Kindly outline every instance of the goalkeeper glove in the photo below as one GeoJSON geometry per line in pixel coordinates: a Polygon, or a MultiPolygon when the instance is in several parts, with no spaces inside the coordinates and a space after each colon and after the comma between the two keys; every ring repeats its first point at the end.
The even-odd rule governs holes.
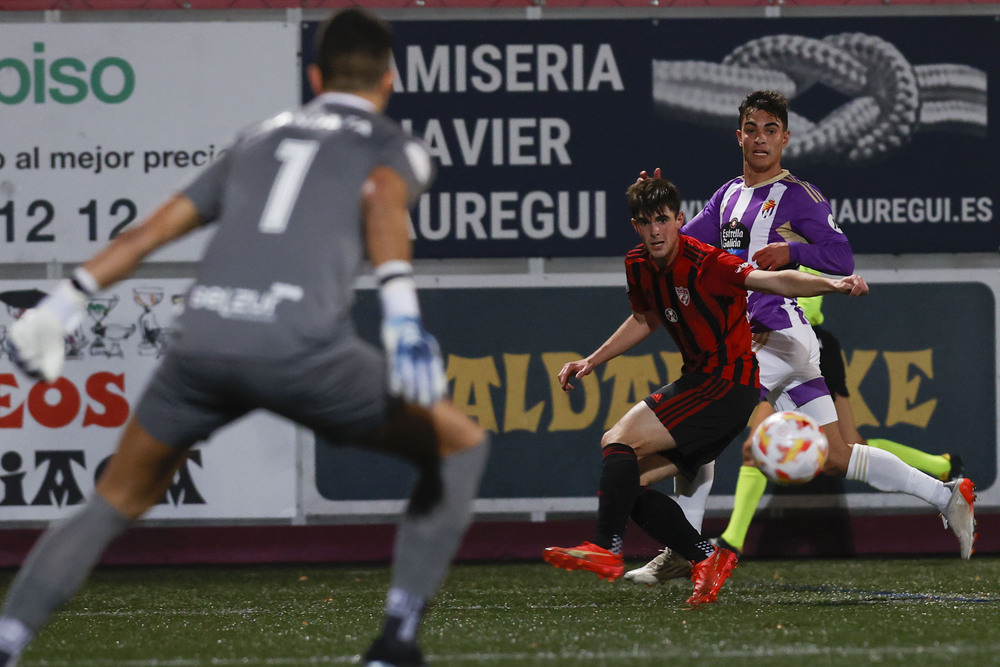
{"type": "Polygon", "coordinates": [[[11,359],[24,373],[30,377],[51,382],[58,378],[65,359],[65,337],[76,329],[82,321],[89,295],[96,289],[96,282],[86,269],[78,268],[73,279],[61,281],[53,292],[40,301],[37,306],[27,310],[11,327],[8,339],[8,348],[11,359]]]}
{"type": "Polygon", "coordinates": [[[391,394],[400,396],[406,401],[428,407],[439,401],[446,395],[447,385],[439,346],[434,336],[425,330],[418,317],[396,316],[383,322],[382,339],[388,356],[389,370],[389,390],[391,394]]]}
{"type": "Polygon", "coordinates": [[[400,396],[406,401],[428,407],[444,398],[447,392],[447,382],[439,346],[435,338],[422,327],[415,287],[409,262],[394,260],[379,265],[376,269],[376,276],[380,281],[380,290],[383,308],[382,338],[388,363],[389,394],[400,396]]]}

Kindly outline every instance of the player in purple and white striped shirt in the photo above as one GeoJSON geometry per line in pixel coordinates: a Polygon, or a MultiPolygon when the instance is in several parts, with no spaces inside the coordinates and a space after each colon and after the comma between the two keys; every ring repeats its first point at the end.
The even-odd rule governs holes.
{"type": "MultiPolygon", "coordinates": [[[[844,275],[852,273],[855,264],[849,242],[834,220],[829,203],[816,187],[797,178],[781,167],[781,154],[789,139],[787,98],[771,90],[751,92],[740,105],[737,138],[743,154],[743,174],[720,187],[697,216],[685,225],[681,232],[744,258],[760,269],[772,270],[804,266],[826,273],[844,275]]],[[[819,343],[795,299],[752,293],[747,304],[760,371],[762,401],[752,421],[751,430],[775,410],[796,410],[808,414],[821,424],[830,444],[830,457],[824,472],[868,483],[880,491],[903,492],[917,497],[934,506],[959,538],[961,557],[970,558],[975,537],[973,512],[974,484],[965,478],[945,483],[913,468],[891,453],[864,445],[846,443],[839,431],[834,404],[819,367],[819,343]]],[[[752,518],[766,487],[766,479],[750,458],[748,438],[735,493],[733,515],[719,542],[739,553],[752,518]]],[[[715,472],[705,465],[689,489],[680,489],[680,501],[692,525],[699,528],[715,472]]],[[[653,583],[684,574],[684,564],[664,553],[643,567],[624,576],[638,583],[653,583]]],[[[644,485],[658,481],[656,470],[643,476],[644,485]]]]}

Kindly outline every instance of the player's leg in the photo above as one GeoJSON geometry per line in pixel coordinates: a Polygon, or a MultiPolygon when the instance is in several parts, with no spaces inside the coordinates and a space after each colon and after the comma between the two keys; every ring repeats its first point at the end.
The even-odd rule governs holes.
{"type": "MultiPolygon", "coordinates": [[[[694,530],[701,535],[707,500],[714,482],[715,460],[700,467],[693,480],[677,475],[673,475],[674,487],[673,498],[694,530]]],[[[644,565],[624,573],[625,580],[638,584],[651,585],[662,583],[679,578],[690,578],[691,562],[668,547],[664,547],[661,551],[644,565]]],[[[640,461],[641,471],[640,484],[644,488],[669,477],[668,470],[675,467],[661,457],[648,457],[640,461]]],[[[643,513],[638,504],[631,517],[640,524],[647,523],[650,512],[643,513]]],[[[652,534],[654,527],[648,527],[647,532],[652,534]]]]}
{"type": "Polygon", "coordinates": [[[67,520],[56,524],[44,533],[33,548],[10,588],[0,616],[0,665],[8,664],[5,660],[14,660],[57,608],[78,590],[111,541],[127,528],[130,523],[163,497],[187,454],[186,449],[171,447],[155,439],[133,417],[126,427],[118,448],[98,482],[95,494],[83,508],[67,520]]]}
{"type": "MultiPolygon", "coordinates": [[[[672,547],[688,560],[699,560],[712,550],[700,536],[700,530],[690,523],[675,500],[641,483],[640,467],[644,470],[647,480],[677,476],[678,469],[668,456],[678,445],[669,427],[678,427],[684,419],[694,419],[702,412],[714,408],[722,412],[726,409],[712,404],[723,396],[712,392],[705,387],[715,382],[689,376],[657,392],[658,398],[650,397],[635,406],[605,434],[602,440],[603,465],[599,496],[598,525],[594,543],[615,553],[620,553],[625,527],[630,516],[655,539],[672,547]]],[[[685,472],[696,479],[697,469],[685,472]]],[[[713,461],[715,456],[706,456],[705,464],[713,461]]]]}
{"type": "MultiPolygon", "coordinates": [[[[906,493],[922,499],[943,513],[952,495],[952,490],[940,481],[907,464],[890,452],[858,443],[850,444],[844,440],[838,421],[823,424],[823,429],[829,443],[830,453],[824,472],[830,474],[864,482],[881,491],[906,493]]],[[[811,416],[807,405],[797,408],[811,416]]]]}
{"type": "Polygon", "coordinates": [[[743,445],[743,464],[740,469],[734,494],[734,507],[727,527],[720,536],[719,543],[739,552],[743,550],[747,533],[766,488],[767,479],[754,465],[750,452],[752,434],[758,425],[775,410],[797,409],[810,415],[820,424],[828,424],[836,420],[833,404],[819,370],[820,348],[812,328],[803,324],[797,324],[788,329],[755,335],[754,350],[759,363],[762,394],[768,399],[761,402],[751,421],[749,434],[743,445]]]}
{"type": "Polygon", "coordinates": [[[820,326],[814,326],[813,330],[820,344],[820,370],[833,398],[840,432],[846,442],[864,444],[890,452],[908,464],[944,482],[961,475],[962,469],[961,458],[957,456],[953,459],[949,454],[935,455],[885,439],[875,439],[865,440],[859,432],[850,401],[846,380],[846,368],[840,343],[832,332],[820,326]]]}
{"type": "Polygon", "coordinates": [[[774,407],[779,410],[797,410],[812,417],[821,424],[829,444],[829,454],[824,473],[866,483],[880,491],[905,493],[924,500],[941,512],[946,526],[950,526],[960,540],[960,551],[963,558],[970,558],[975,537],[973,512],[974,485],[971,481],[962,479],[947,484],[907,464],[890,452],[859,443],[849,444],[844,440],[837,419],[829,420],[830,411],[835,409],[829,396],[820,397],[802,404],[796,401],[794,389],[780,396],[774,407]]]}
{"type": "Polygon", "coordinates": [[[387,594],[382,631],[367,651],[363,662],[374,664],[423,664],[416,637],[427,603],[439,588],[470,521],[473,501],[490,451],[485,433],[447,399],[428,409],[389,398],[384,355],[379,348],[352,336],[305,358],[282,362],[275,368],[247,367],[247,374],[257,374],[255,399],[267,408],[315,431],[322,446],[348,443],[403,459],[415,467],[419,478],[411,494],[409,505],[397,528],[390,587],[387,594]],[[287,388],[281,392],[271,390],[275,385],[287,388]]]}
{"type": "Polygon", "coordinates": [[[905,463],[944,482],[961,475],[961,457],[952,457],[948,454],[936,455],[886,439],[874,438],[865,440],[858,432],[849,398],[834,392],[834,402],[837,412],[840,431],[846,442],[867,445],[893,454],[905,463]]]}
{"type": "MultiPolygon", "coordinates": [[[[747,532],[766,489],[767,479],[755,465],[750,454],[751,437],[749,435],[742,445],[743,461],[738,473],[737,483],[734,492],[733,509],[726,528],[719,537],[719,543],[739,554],[743,552],[747,532]]],[[[750,423],[750,435],[767,416],[774,413],[772,406],[766,401],[762,401],[755,411],[750,423]]]]}
{"type": "MultiPolygon", "coordinates": [[[[708,380],[686,391],[677,391],[678,382],[657,392],[658,398],[650,397],[645,400],[675,439],[677,446],[660,454],[675,465],[680,473],[675,479],[682,482],[675,485],[677,490],[698,492],[698,486],[707,486],[704,476],[714,469],[712,463],[743,429],[756,403],[758,392],[754,387],[720,383],[716,380],[708,380]]],[[[713,546],[687,518],[686,514],[675,499],[652,489],[642,489],[631,516],[641,528],[669,548],[645,566],[627,574],[625,578],[636,583],[653,584],[688,573],[694,585],[694,592],[688,602],[695,605],[714,601],[719,590],[735,565],[737,557],[733,552],[713,546]]],[[[657,471],[643,467],[644,479],[654,477],[657,471]]]]}
{"type": "Polygon", "coordinates": [[[472,504],[489,453],[485,433],[447,399],[428,409],[389,398],[385,359],[380,349],[356,337],[344,338],[306,358],[283,362],[276,368],[245,371],[261,375],[256,397],[264,406],[317,432],[322,447],[348,443],[403,459],[415,467],[419,477],[397,529],[390,586],[387,596],[382,631],[367,651],[364,662],[375,664],[423,664],[416,637],[428,601],[438,590],[471,518],[472,504]],[[268,391],[275,386],[287,387],[283,392],[268,391]]]}
{"type": "Polygon", "coordinates": [[[393,560],[393,575],[387,595],[382,633],[365,656],[367,662],[406,659],[408,655],[420,655],[416,647],[416,636],[427,604],[440,587],[471,520],[473,505],[489,452],[488,438],[481,429],[449,401],[442,401],[426,411],[414,406],[405,406],[391,418],[388,447],[395,441],[409,450],[419,438],[431,438],[442,457],[440,474],[442,487],[441,499],[430,508],[414,511],[413,503],[398,525],[393,560]]]}
{"type": "MultiPolygon", "coordinates": [[[[640,459],[651,458],[659,452],[676,446],[673,437],[645,402],[639,402],[602,436],[602,468],[599,483],[599,500],[597,524],[593,544],[616,555],[613,574],[615,578],[623,573],[623,564],[621,558],[625,528],[642,489],[640,485],[640,459]]],[[[676,468],[669,464],[661,472],[670,476],[676,474],[676,468]]]]}
{"type": "Polygon", "coordinates": [[[959,539],[961,556],[966,559],[971,556],[975,539],[974,500],[974,485],[971,480],[961,478],[945,483],[907,464],[890,452],[862,444],[846,445],[837,433],[837,438],[830,439],[831,456],[827,466],[831,473],[866,483],[879,491],[904,493],[921,499],[935,507],[941,514],[946,527],[950,527],[959,539]]]}
{"type": "MultiPolygon", "coordinates": [[[[713,549],[688,523],[681,509],[672,498],[655,490],[640,487],[640,454],[643,460],[675,445],[673,438],[653,411],[644,403],[638,403],[602,438],[602,471],[599,484],[599,498],[597,526],[592,540],[572,548],[552,547],[545,550],[545,560],[558,567],[591,571],[606,579],[614,580],[624,573],[622,553],[625,529],[630,516],[655,539],[675,546],[688,562],[706,558],[713,549]],[[700,550],[696,545],[703,542],[700,550]]],[[[668,462],[665,466],[658,466],[659,470],[669,476],[677,474],[677,467],[668,462]]]]}
{"type": "Polygon", "coordinates": [[[700,467],[694,478],[690,480],[682,476],[674,476],[674,498],[683,511],[687,519],[697,531],[701,533],[708,499],[714,483],[715,473],[715,460],[700,467]]]}
{"type": "Polygon", "coordinates": [[[73,517],[52,527],[39,539],[11,587],[0,618],[0,650],[18,653],[17,644],[33,636],[53,611],[77,590],[110,542],[150,507],[162,499],[192,444],[205,438],[217,428],[245,414],[247,410],[228,403],[220,408],[214,393],[203,388],[203,380],[212,375],[212,368],[201,359],[184,359],[176,354],[167,354],[144,392],[122,434],[118,446],[97,483],[93,498],[73,517]],[[11,637],[16,644],[11,651],[11,637]]]}
{"type": "MultiPolygon", "coordinates": [[[[843,437],[832,397],[819,371],[820,348],[815,333],[809,328],[795,328],[783,331],[780,339],[785,361],[796,370],[782,393],[774,402],[775,410],[793,410],[805,413],[821,425],[829,443],[829,456],[824,469],[825,473],[865,482],[882,491],[902,492],[917,496],[943,510],[951,496],[951,492],[939,481],[907,465],[890,453],[863,445],[848,443],[843,437]]],[[[763,350],[757,356],[763,362],[763,350]]]]}
{"type": "MultiPolygon", "coordinates": [[[[632,407],[602,438],[602,465],[599,483],[597,524],[593,539],[572,548],[550,547],[544,550],[544,559],[558,568],[587,570],[613,581],[624,573],[624,564],[622,554],[623,538],[626,526],[640,492],[640,458],[647,458],[675,445],[673,438],[650,407],[643,401],[632,407]]],[[[676,474],[676,468],[668,468],[667,474],[676,474]]]]}
{"type": "MultiPolygon", "coordinates": [[[[676,466],[662,456],[653,456],[640,459],[640,486],[642,490],[665,479],[673,478],[675,490],[674,499],[683,512],[686,519],[696,531],[700,534],[704,510],[704,500],[710,492],[714,476],[715,461],[710,462],[700,467],[694,480],[689,482],[682,476],[678,476],[676,466]]],[[[660,552],[644,565],[624,573],[624,579],[633,583],[649,586],[680,578],[690,578],[691,562],[673,551],[670,547],[663,547],[660,552]]],[[[637,507],[633,507],[632,520],[647,522],[648,518],[637,518],[637,507]]],[[[649,533],[656,529],[650,528],[649,533]]],[[[647,517],[651,514],[646,512],[647,517]]]]}
{"type": "Polygon", "coordinates": [[[392,577],[387,595],[382,630],[363,657],[366,665],[424,664],[417,642],[417,634],[428,603],[440,587],[472,517],[473,501],[490,451],[486,433],[449,401],[441,401],[429,409],[387,400],[383,358],[377,349],[361,341],[352,341],[350,354],[336,360],[337,378],[352,378],[351,383],[325,377],[322,393],[342,401],[340,411],[328,415],[322,400],[316,408],[323,414],[310,416],[311,421],[325,420],[329,428],[329,441],[337,441],[346,421],[355,420],[350,429],[362,431],[352,439],[362,446],[407,460],[416,467],[419,475],[406,513],[399,521],[393,555],[392,577]],[[350,387],[350,396],[343,396],[344,386],[350,387]],[[367,378],[363,384],[354,378],[367,378]]]}
{"type": "Polygon", "coordinates": [[[670,477],[674,479],[674,499],[681,507],[688,521],[700,532],[703,522],[707,501],[714,483],[715,461],[710,461],[700,468],[694,478],[690,480],[682,476],[676,476],[674,469],[667,460],[659,460],[655,457],[648,457],[640,461],[640,485],[645,488],[670,477]]]}
{"type": "Polygon", "coordinates": [[[830,450],[829,472],[854,480],[863,482],[881,491],[904,493],[921,499],[935,507],[941,514],[945,527],[952,529],[959,541],[961,558],[966,559],[971,557],[976,538],[974,513],[975,485],[971,480],[964,478],[945,483],[907,464],[890,452],[866,445],[858,444],[849,446],[844,442],[837,431],[828,435],[830,450]]]}
{"type": "Polygon", "coordinates": [[[818,371],[819,343],[812,329],[789,330],[789,339],[796,337],[809,352],[809,363],[774,404],[778,410],[795,409],[809,415],[822,425],[830,446],[829,456],[824,472],[863,482],[881,491],[905,493],[920,498],[937,509],[959,539],[962,558],[970,558],[975,537],[973,512],[974,484],[969,480],[958,480],[947,484],[907,464],[890,452],[861,444],[851,444],[845,441],[836,418],[836,411],[830,394],[811,396],[820,384],[806,378],[805,371],[815,366],[818,371]]]}
{"type": "Polygon", "coordinates": [[[946,482],[961,476],[963,472],[964,463],[961,456],[948,454],[934,455],[906,445],[882,438],[872,438],[866,440],[863,444],[892,453],[905,463],[934,477],[942,482],[946,482]]]}
{"type": "MultiPolygon", "coordinates": [[[[559,567],[589,570],[608,577],[608,571],[592,565],[593,561],[618,553],[628,515],[624,513],[631,505],[631,516],[643,530],[672,549],[671,554],[694,565],[682,568],[682,573],[690,572],[696,588],[688,602],[698,604],[712,601],[735,564],[735,555],[716,548],[691,525],[674,499],[654,489],[639,486],[640,469],[650,481],[679,473],[692,480],[702,465],[714,460],[745,423],[757,393],[755,388],[737,385],[709,376],[689,375],[658,391],[636,406],[605,435],[603,441],[605,457],[599,497],[599,527],[594,541],[572,549],[553,547],[546,550],[546,560],[559,567]],[[669,464],[644,465],[649,457],[663,456],[669,464]]],[[[651,582],[632,579],[640,584],[664,580],[655,576],[651,582]]]]}

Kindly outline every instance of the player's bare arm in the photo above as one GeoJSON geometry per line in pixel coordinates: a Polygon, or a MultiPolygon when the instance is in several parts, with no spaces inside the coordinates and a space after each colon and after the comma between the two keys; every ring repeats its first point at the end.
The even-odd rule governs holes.
{"type": "Polygon", "coordinates": [[[652,310],[644,313],[634,312],[622,324],[601,346],[585,359],[573,361],[565,364],[558,375],[560,385],[565,392],[575,387],[571,382],[571,378],[581,378],[593,372],[594,368],[623,353],[640,342],[659,326],[659,322],[652,310]]]}
{"type": "Polygon", "coordinates": [[[93,277],[98,287],[104,288],[129,276],[146,256],[163,246],[185,235],[200,226],[203,221],[193,202],[184,194],[176,194],[168,199],[138,225],[125,230],[83,266],[93,277]]]}
{"type": "Polygon", "coordinates": [[[403,178],[394,170],[385,166],[375,168],[371,173],[364,187],[363,198],[363,212],[365,224],[365,240],[368,256],[375,267],[390,260],[400,260],[409,261],[412,256],[412,244],[407,231],[408,211],[407,185],[403,178]]]}
{"type": "Polygon", "coordinates": [[[361,193],[367,255],[374,265],[383,308],[382,338],[389,365],[389,390],[392,395],[400,396],[404,401],[430,407],[446,397],[447,385],[440,349],[435,338],[423,328],[411,263],[412,245],[408,235],[408,190],[406,182],[395,170],[383,166],[375,169],[370,173],[361,193]]]}
{"type": "Polygon", "coordinates": [[[861,276],[853,275],[838,279],[831,279],[794,270],[785,270],[774,272],[756,270],[748,274],[745,285],[748,289],[763,293],[781,295],[787,297],[814,296],[833,293],[839,293],[851,296],[863,296],[869,292],[869,287],[861,276]]]}
{"type": "Polygon", "coordinates": [[[53,292],[22,316],[11,329],[8,339],[11,350],[11,360],[30,377],[52,381],[58,377],[65,359],[64,337],[78,326],[84,315],[88,297],[97,291],[130,275],[143,258],[158,248],[183,235],[200,224],[201,220],[194,203],[184,195],[174,195],[136,227],[125,231],[85,264],[74,271],[73,279],[62,280],[53,292]]]}

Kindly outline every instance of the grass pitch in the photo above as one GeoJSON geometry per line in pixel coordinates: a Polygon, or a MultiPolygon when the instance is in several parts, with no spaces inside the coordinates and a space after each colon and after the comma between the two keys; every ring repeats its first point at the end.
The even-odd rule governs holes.
{"type": "MultiPolygon", "coordinates": [[[[1000,559],[942,559],[745,561],[723,588],[718,603],[697,609],[684,608],[691,584],[682,581],[652,588],[600,581],[588,573],[559,571],[543,563],[456,565],[429,615],[422,633],[422,646],[432,664],[452,666],[589,665],[901,665],[996,664],[1000,655],[1000,559]]],[[[109,568],[96,571],[80,594],[54,617],[25,654],[20,667],[183,667],[199,665],[354,665],[380,626],[382,603],[389,575],[386,567],[314,566],[258,566],[222,568],[109,568]]],[[[5,589],[14,572],[0,571],[0,583],[5,589]]]]}

